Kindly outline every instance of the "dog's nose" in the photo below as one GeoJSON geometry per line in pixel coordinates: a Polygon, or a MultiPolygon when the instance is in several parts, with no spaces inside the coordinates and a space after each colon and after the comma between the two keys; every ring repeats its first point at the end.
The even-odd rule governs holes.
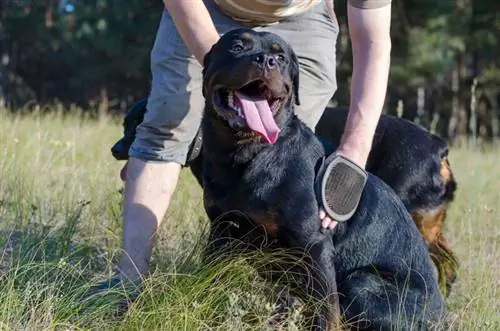
{"type": "Polygon", "coordinates": [[[260,55],[256,55],[255,60],[259,65],[264,66],[265,66],[266,69],[272,70],[276,68],[278,63],[275,57],[271,55],[259,54],[260,55]]]}
{"type": "Polygon", "coordinates": [[[268,69],[272,69],[271,70],[276,68],[277,66],[277,62],[274,56],[269,56],[267,59],[266,64],[268,69]]]}

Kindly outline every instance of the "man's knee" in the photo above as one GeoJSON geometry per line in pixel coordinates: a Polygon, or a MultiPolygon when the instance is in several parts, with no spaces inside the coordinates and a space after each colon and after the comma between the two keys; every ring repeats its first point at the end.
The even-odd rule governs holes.
{"type": "Polygon", "coordinates": [[[193,62],[192,58],[186,57],[184,59],[178,58],[168,64],[170,66],[177,61],[177,70],[182,69],[182,71],[175,71],[172,67],[154,67],[151,93],[148,99],[146,112],[142,123],[137,126],[135,139],[129,150],[129,156],[145,160],[153,161],[174,162],[185,166],[189,147],[200,127],[203,107],[203,97],[201,91],[201,71],[193,62]],[[182,64],[186,68],[181,68],[182,64]]]}
{"type": "MultiPolygon", "coordinates": [[[[200,124],[201,119],[197,118],[185,119],[179,121],[167,111],[161,112],[154,111],[158,113],[147,117],[148,111],[146,114],[145,119],[137,128],[135,139],[130,148],[129,152],[129,156],[145,161],[162,162],[174,162],[183,166],[187,164],[187,156],[189,147],[195,136],[200,124]]],[[[186,114],[186,117],[194,117],[198,114],[186,114]]]]}

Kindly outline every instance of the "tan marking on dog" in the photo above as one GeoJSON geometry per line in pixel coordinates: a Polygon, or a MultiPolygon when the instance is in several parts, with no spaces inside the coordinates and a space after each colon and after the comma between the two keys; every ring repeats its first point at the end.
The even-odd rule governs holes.
{"type": "Polygon", "coordinates": [[[440,174],[441,176],[447,183],[452,181],[453,180],[453,176],[448,158],[447,157],[443,157],[441,160],[440,165],[440,174]]]}
{"type": "Polygon", "coordinates": [[[257,211],[249,214],[250,218],[259,225],[261,225],[265,230],[268,236],[272,238],[278,238],[278,224],[277,215],[269,211],[257,211]]]}
{"type": "Polygon", "coordinates": [[[448,207],[444,204],[432,210],[418,210],[414,211],[411,215],[413,219],[424,239],[428,245],[437,242],[438,237],[441,233],[445,218],[446,214],[446,207],[448,207]]]}
{"type": "Polygon", "coordinates": [[[241,34],[240,38],[245,41],[253,41],[253,37],[250,33],[246,32],[245,32],[241,34]]]}
{"type": "Polygon", "coordinates": [[[279,44],[275,43],[274,42],[271,46],[271,50],[275,52],[281,52],[283,51],[281,46],[279,44]]]}
{"type": "MultiPolygon", "coordinates": [[[[418,229],[429,248],[429,253],[432,260],[436,267],[441,291],[446,296],[449,287],[455,281],[458,267],[458,261],[448,242],[442,233],[447,211],[447,204],[444,204],[432,210],[415,210],[411,215],[418,229]]],[[[446,181],[448,177],[442,176],[446,181]]]]}

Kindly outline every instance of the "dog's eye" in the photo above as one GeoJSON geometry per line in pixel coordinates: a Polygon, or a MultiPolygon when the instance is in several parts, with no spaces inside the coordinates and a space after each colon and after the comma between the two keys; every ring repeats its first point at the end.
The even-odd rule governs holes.
{"type": "Polygon", "coordinates": [[[244,46],[240,43],[237,43],[233,45],[231,49],[232,52],[237,53],[242,52],[244,50],[244,46]]]}
{"type": "Polygon", "coordinates": [[[278,54],[277,56],[277,60],[281,63],[285,62],[286,60],[285,56],[282,54],[278,54]]]}

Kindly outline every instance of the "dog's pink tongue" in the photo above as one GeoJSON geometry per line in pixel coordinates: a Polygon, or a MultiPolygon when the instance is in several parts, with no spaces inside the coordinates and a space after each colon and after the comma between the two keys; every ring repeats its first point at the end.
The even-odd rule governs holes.
{"type": "Polygon", "coordinates": [[[266,99],[255,99],[239,92],[234,92],[241,105],[244,116],[247,124],[250,129],[260,134],[269,143],[274,144],[278,137],[280,130],[275,121],[272,112],[266,99]]]}

